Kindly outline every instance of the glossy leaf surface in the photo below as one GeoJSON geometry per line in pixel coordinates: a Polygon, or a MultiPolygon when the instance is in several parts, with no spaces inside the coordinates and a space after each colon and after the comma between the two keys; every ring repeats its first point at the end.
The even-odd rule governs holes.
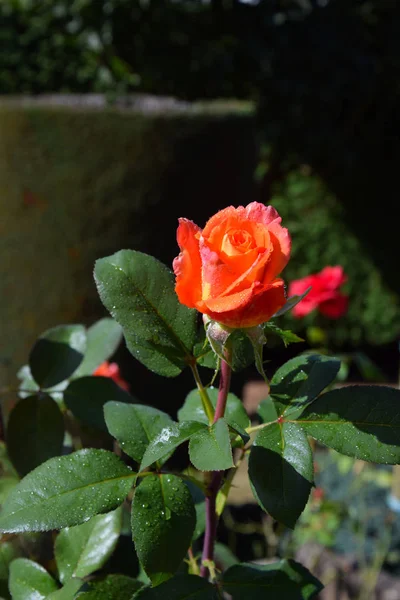
{"type": "Polygon", "coordinates": [[[55,555],[60,581],[66,583],[71,577],[83,578],[100,569],[111,555],[115,547],[120,534],[122,523],[121,509],[109,513],[93,517],[87,522],[77,526],[64,528],[58,535],[55,544],[55,555]]]}
{"type": "Polygon", "coordinates": [[[9,586],[11,595],[13,600],[45,600],[49,594],[58,589],[56,582],[46,570],[39,564],[28,559],[22,558],[18,558],[11,563],[10,570],[9,586]]]}
{"type": "MultiPolygon", "coordinates": [[[[179,421],[192,420],[202,422],[208,425],[209,421],[204,411],[199,392],[196,388],[188,394],[182,407],[178,412],[178,417],[179,421]]],[[[229,393],[224,417],[228,422],[233,421],[245,429],[250,425],[250,420],[244,408],[241,400],[233,393],[229,393]]],[[[214,409],[216,406],[218,395],[218,388],[211,387],[206,389],[214,409]]]]}
{"type": "Polygon", "coordinates": [[[253,492],[260,505],[274,518],[292,529],[296,521],[304,509],[310,493],[313,482],[313,461],[312,452],[307,437],[299,425],[292,423],[277,423],[268,426],[261,430],[256,437],[250,453],[249,462],[249,476],[253,492]]]}
{"type": "Polygon", "coordinates": [[[77,600],[133,600],[135,593],[144,585],[140,582],[124,575],[112,574],[99,581],[92,582],[86,585],[87,591],[83,591],[76,596],[77,600]]]}
{"type": "Polygon", "coordinates": [[[189,453],[192,464],[198,469],[202,471],[213,471],[224,470],[233,467],[233,457],[228,425],[224,419],[219,419],[216,423],[209,427],[204,428],[196,433],[190,438],[189,445],[189,453]]]}
{"type": "Polygon", "coordinates": [[[28,531],[45,531],[80,524],[94,515],[112,510],[121,504],[132,486],[135,475],[117,456],[105,450],[84,449],[67,456],[51,459],[27,475],[9,494],[0,515],[0,531],[13,533],[28,531]]]}
{"type": "Polygon", "coordinates": [[[159,410],[149,406],[136,404],[132,405],[125,404],[118,402],[108,402],[104,407],[104,415],[106,424],[111,435],[117,439],[121,447],[125,453],[139,463],[142,461],[145,452],[151,441],[157,437],[164,428],[170,427],[173,423],[171,417],[165,413],[159,410]]]}
{"type": "Polygon", "coordinates": [[[108,359],[114,354],[122,340],[122,327],[113,319],[108,317],[100,320],[87,329],[87,342],[85,354],[82,362],[74,374],[74,378],[92,374],[98,366],[108,359]]]}
{"type": "Polygon", "coordinates": [[[196,524],[196,515],[192,497],[188,488],[176,475],[152,475],[144,478],[136,490],[132,505],[132,533],[138,557],[147,575],[151,580],[153,585],[157,585],[173,576],[179,567],[185,556],[190,545],[196,524]]]}
{"type": "Polygon", "coordinates": [[[277,370],[270,382],[270,395],[274,401],[277,410],[279,414],[283,414],[288,418],[294,419],[299,416],[306,406],[311,402],[335,379],[340,367],[340,361],[334,358],[318,354],[305,354],[296,357],[290,360],[277,370]]]}
{"type": "Polygon", "coordinates": [[[135,357],[151,370],[163,376],[177,376],[186,365],[195,341],[196,333],[196,311],[188,308],[180,303],[174,289],[174,276],[168,268],[151,256],[131,250],[123,250],[111,256],[98,260],[95,267],[95,278],[100,296],[103,303],[123,329],[128,348],[135,357]]]}
{"type": "Polygon", "coordinates": [[[142,470],[146,468],[157,461],[158,461],[177,448],[181,444],[188,440],[195,434],[201,431],[208,429],[205,424],[194,421],[184,421],[177,424],[175,423],[162,429],[158,435],[154,438],[146,450],[143,457],[140,469],[142,470]]]}
{"type": "Polygon", "coordinates": [[[299,421],[308,435],[343,454],[367,461],[388,464],[400,464],[400,390],[384,386],[363,386],[348,386],[328,392],[319,397],[301,416],[299,421]]]}

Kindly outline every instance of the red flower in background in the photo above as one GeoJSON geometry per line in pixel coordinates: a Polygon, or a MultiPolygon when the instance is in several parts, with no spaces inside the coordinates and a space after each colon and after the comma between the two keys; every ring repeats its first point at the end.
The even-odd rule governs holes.
{"type": "Polygon", "coordinates": [[[115,363],[109,363],[108,361],[104,361],[93,373],[94,376],[101,376],[110,378],[118,385],[124,390],[129,391],[129,385],[121,376],[119,366],[115,363]]]}
{"type": "Polygon", "coordinates": [[[338,319],[346,313],[348,306],[348,296],[342,293],[340,289],[347,279],[341,266],[327,266],[319,273],[310,275],[298,280],[293,281],[289,287],[289,297],[293,295],[302,295],[310,286],[311,289],[304,299],[299,302],[293,309],[293,315],[298,318],[302,318],[314,310],[318,310],[323,315],[332,319],[338,319]]]}

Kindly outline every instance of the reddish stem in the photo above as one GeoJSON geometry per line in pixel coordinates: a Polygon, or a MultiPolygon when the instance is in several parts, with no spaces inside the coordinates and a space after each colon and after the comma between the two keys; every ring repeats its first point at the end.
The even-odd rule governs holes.
{"type": "Polygon", "coordinates": [[[226,405],[230,386],[231,374],[231,368],[226,361],[222,360],[221,363],[221,369],[218,398],[215,411],[214,420],[214,424],[219,419],[223,417],[225,413],[226,405]]]}
{"type": "MultiPolygon", "coordinates": [[[[205,561],[213,561],[214,555],[214,550],[218,521],[218,517],[216,511],[216,498],[223,479],[224,471],[213,471],[211,477],[207,490],[207,494],[205,502],[206,520],[205,536],[204,541],[202,557],[202,564],[205,561]]],[[[223,360],[221,364],[221,369],[219,389],[214,419],[214,423],[224,416],[230,384],[231,374],[231,368],[227,362],[223,360]]],[[[202,565],[200,571],[200,576],[206,578],[208,575],[209,567],[202,565]]]]}

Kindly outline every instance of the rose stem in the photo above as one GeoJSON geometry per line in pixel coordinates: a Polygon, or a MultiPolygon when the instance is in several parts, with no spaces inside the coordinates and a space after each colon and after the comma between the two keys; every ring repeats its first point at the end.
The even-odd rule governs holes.
{"type": "MultiPolygon", "coordinates": [[[[214,549],[218,519],[216,512],[216,499],[223,477],[224,471],[214,471],[211,475],[211,479],[207,489],[207,493],[205,501],[206,519],[206,523],[205,534],[202,557],[202,565],[200,571],[200,576],[206,578],[208,575],[208,568],[204,563],[207,561],[213,561],[214,555],[214,549]]],[[[221,360],[221,370],[218,396],[214,418],[214,423],[224,416],[230,384],[231,374],[231,368],[225,360],[221,360]]]]}

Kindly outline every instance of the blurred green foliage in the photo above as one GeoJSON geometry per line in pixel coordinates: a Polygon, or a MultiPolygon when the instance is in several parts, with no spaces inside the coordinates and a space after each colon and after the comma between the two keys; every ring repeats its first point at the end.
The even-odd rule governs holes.
{"type": "Polygon", "coordinates": [[[101,92],[111,90],[123,92],[136,84],[137,78],[127,65],[118,57],[111,44],[110,23],[107,18],[107,3],[102,1],[94,2],[87,0],[8,0],[0,2],[0,94],[8,94],[56,92],[101,92]]]}
{"type": "MultiPolygon", "coordinates": [[[[400,99],[400,3],[394,0],[133,0],[2,0],[0,4],[0,94],[59,92],[108,92],[114,95],[131,91],[176,96],[185,99],[236,97],[255,100],[258,107],[257,137],[268,144],[269,154],[261,160],[257,173],[259,188],[257,200],[277,205],[294,236],[294,258],[287,272],[292,279],[331,264],[342,264],[349,276],[350,313],[333,332],[336,341],[383,343],[398,337],[400,330],[400,280],[397,273],[398,213],[397,208],[400,125],[398,106],[400,99]],[[301,165],[312,165],[307,172],[301,165]]],[[[221,197],[221,206],[233,200],[221,197]]]]}
{"type": "MultiPolygon", "coordinates": [[[[296,331],[302,331],[308,326],[318,324],[327,332],[330,342],[338,347],[348,344],[355,346],[366,342],[372,344],[382,344],[392,341],[400,331],[400,318],[399,297],[384,280],[381,272],[357,235],[353,223],[347,221],[345,209],[337,197],[329,191],[323,181],[307,167],[290,170],[281,183],[275,184],[271,202],[283,218],[283,222],[291,233],[293,245],[292,257],[284,273],[287,282],[320,271],[324,266],[340,264],[349,278],[343,289],[350,297],[348,313],[336,321],[321,317],[314,312],[301,320],[295,319],[289,312],[285,319],[285,325],[296,331]]],[[[391,240],[386,240],[386,249],[390,248],[391,240]]],[[[391,268],[395,268],[394,255],[391,268]]]]}

